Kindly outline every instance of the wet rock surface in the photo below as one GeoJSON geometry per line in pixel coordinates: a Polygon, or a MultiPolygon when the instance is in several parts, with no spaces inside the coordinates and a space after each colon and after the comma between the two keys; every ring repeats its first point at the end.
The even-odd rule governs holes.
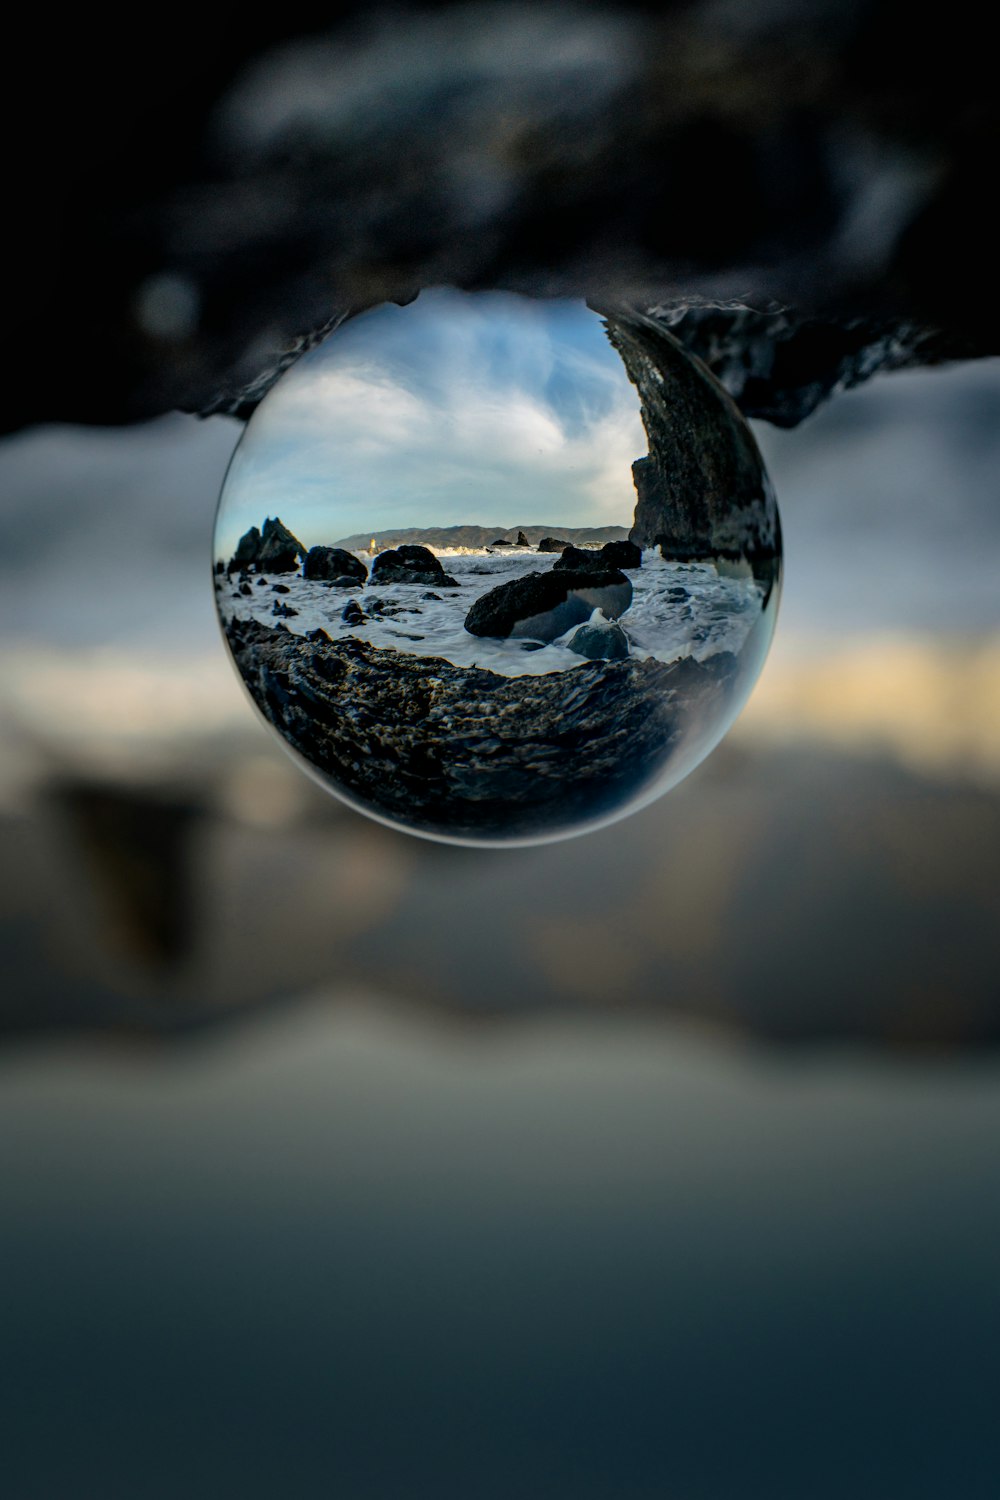
{"type": "Polygon", "coordinates": [[[232,620],[225,629],[234,660],[255,701],[272,724],[313,767],[331,777],[340,789],[409,827],[488,836],[526,836],[558,828],[577,819],[612,814],[662,769],[690,716],[708,713],[714,696],[725,692],[736,670],[735,658],[724,652],[703,664],[688,659],[667,665],[653,660],[583,662],[572,671],[527,678],[505,677],[477,668],[458,668],[439,658],[426,659],[354,640],[308,641],[248,620],[232,620]]]}
{"type": "Polygon", "coordinates": [[[594,609],[600,608],[607,617],[616,617],[628,609],[632,599],[632,585],[624,575],[615,571],[566,570],[558,572],[554,569],[547,573],[532,573],[495,587],[475,601],[465,620],[465,629],[475,635],[496,637],[525,636],[540,640],[554,640],[575,624],[588,620],[594,609]]]}

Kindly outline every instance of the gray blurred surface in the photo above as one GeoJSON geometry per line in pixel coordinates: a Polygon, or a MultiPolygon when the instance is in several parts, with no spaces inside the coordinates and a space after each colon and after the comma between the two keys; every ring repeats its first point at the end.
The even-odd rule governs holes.
{"type": "Polygon", "coordinates": [[[995,1495],[999,1456],[994,1418],[1000,1305],[996,1291],[998,1095],[995,1064],[888,1065],[842,1053],[794,1061],[709,1044],[666,1025],[555,1021],[493,1037],[428,1026],[349,990],[333,1013],[321,997],[218,1046],[168,1057],[50,1048],[6,1056],[1,1069],[0,1158],[4,1187],[2,1340],[5,1493],[21,1497],[321,1496],[389,1497],[683,1497],[774,1500],[995,1495]]]}
{"type": "Polygon", "coordinates": [[[891,379],[844,398],[797,432],[764,436],[786,528],[789,578],[775,652],[743,723],[707,765],[654,808],[597,836],[531,851],[457,851],[393,835],[318,793],[257,724],[223,656],[210,605],[210,508],[236,429],[177,418],[127,432],[36,431],[4,446],[0,682],[0,1184],[0,1358],[3,1491],[18,1500],[300,1495],[736,1499],[993,1497],[1000,1475],[995,1426],[997,1357],[1000,716],[995,514],[998,372],[989,366],[891,379]]]}

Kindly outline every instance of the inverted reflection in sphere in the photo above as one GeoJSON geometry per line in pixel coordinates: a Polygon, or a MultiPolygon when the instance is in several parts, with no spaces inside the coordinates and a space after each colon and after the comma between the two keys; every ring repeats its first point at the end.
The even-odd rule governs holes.
{"type": "Polygon", "coordinates": [[[362,811],[415,833],[469,843],[529,843],[584,831],[638,809],[677,783],[716,745],[738,715],[760,670],[773,632],[780,585],[780,536],[775,501],[750,429],[714,379],[667,334],[635,313],[597,314],[582,303],[435,290],[404,307],[387,305],[351,320],[295,365],[260,404],[238,446],[223,488],[215,533],[216,595],[225,635],[241,676],[261,713],[326,787],[362,811]]]}

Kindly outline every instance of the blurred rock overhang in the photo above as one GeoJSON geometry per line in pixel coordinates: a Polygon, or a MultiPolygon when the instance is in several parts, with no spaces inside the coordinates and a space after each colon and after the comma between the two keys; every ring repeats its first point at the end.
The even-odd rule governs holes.
{"type": "Polygon", "coordinates": [[[993,51],[968,0],[926,23],[896,0],[691,0],[686,5],[494,3],[247,7],[133,14],[100,32],[87,14],[59,24],[27,20],[20,51],[28,87],[14,106],[8,321],[15,353],[3,428],[48,420],[108,424],[142,420],[171,409],[246,416],[295,357],[352,312],[441,283],[641,307],[709,364],[747,414],[793,426],[827,396],[883,370],[1000,352],[1000,322],[988,286],[985,203],[1000,131],[993,51]]]}

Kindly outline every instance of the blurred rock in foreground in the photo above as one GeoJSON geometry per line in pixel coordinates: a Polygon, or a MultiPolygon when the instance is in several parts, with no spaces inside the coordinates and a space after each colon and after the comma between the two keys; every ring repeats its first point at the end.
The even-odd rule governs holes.
{"type": "Polygon", "coordinates": [[[247,415],[283,367],[352,310],[440,284],[625,300],[652,310],[717,372],[748,413],[794,424],[827,393],[883,369],[1000,349],[990,236],[983,228],[999,136],[994,53],[981,8],[963,0],[939,24],[923,26],[897,1],[651,6],[606,0],[584,7],[553,0],[537,6],[408,4],[262,8],[163,15],[152,46],[144,17],[116,21],[113,48],[93,33],[89,16],[22,21],[21,59],[39,85],[29,124],[13,122],[7,324],[16,361],[3,419],[8,430],[33,421],[127,422],[178,407],[247,415]]]}

